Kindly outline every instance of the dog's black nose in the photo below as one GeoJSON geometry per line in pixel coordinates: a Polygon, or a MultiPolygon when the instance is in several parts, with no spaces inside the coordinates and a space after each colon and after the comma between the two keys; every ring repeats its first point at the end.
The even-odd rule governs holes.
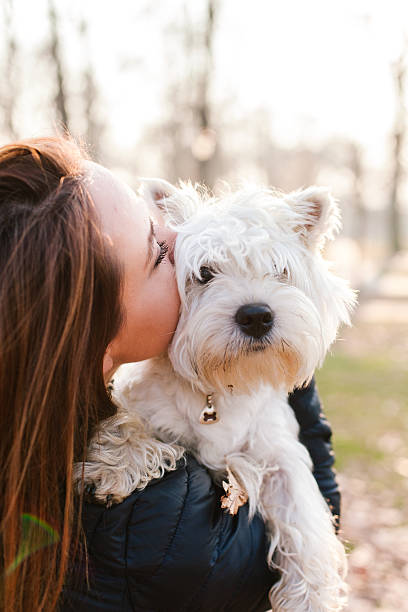
{"type": "Polygon", "coordinates": [[[241,306],[236,312],[235,319],[242,331],[249,336],[259,339],[269,332],[273,325],[274,318],[274,314],[268,305],[263,303],[252,303],[241,306]]]}

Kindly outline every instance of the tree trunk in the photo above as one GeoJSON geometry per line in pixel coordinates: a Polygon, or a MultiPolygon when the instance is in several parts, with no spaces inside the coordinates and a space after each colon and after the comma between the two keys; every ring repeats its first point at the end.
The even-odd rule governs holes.
{"type": "Polygon", "coordinates": [[[217,4],[217,0],[208,0],[206,10],[206,20],[203,38],[203,63],[197,91],[197,97],[194,112],[199,132],[198,137],[201,141],[201,155],[197,156],[198,172],[199,181],[207,185],[212,182],[210,168],[215,149],[215,132],[210,129],[211,125],[211,116],[210,89],[213,64],[213,51],[214,29],[217,4]]]}
{"type": "Polygon", "coordinates": [[[67,100],[64,81],[63,70],[63,66],[58,28],[58,17],[55,5],[54,0],[48,0],[48,11],[50,30],[50,45],[49,49],[52,62],[54,64],[56,79],[56,87],[55,102],[57,115],[63,127],[63,129],[69,131],[69,123],[67,107],[67,100]]]}
{"type": "Polygon", "coordinates": [[[88,30],[88,25],[84,18],[79,25],[79,32],[82,43],[84,61],[83,80],[83,98],[85,126],[85,136],[87,144],[91,150],[93,159],[99,160],[100,154],[100,146],[101,134],[103,129],[97,118],[97,113],[95,108],[99,93],[97,85],[95,81],[93,68],[90,57],[88,30]]]}
{"type": "Polygon", "coordinates": [[[350,168],[353,174],[353,199],[354,211],[353,234],[353,238],[360,243],[360,246],[364,246],[366,235],[366,230],[367,218],[366,209],[363,202],[363,196],[362,194],[363,188],[362,184],[363,178],[362,151],[360,146],[353,142],[351,143],[350,156],[350,168]]]}
{"type": "Polygon", "coordinates": [[[406,72],[405,65],[405,53],[402,53],[394,67],[394,75],[396,94],[397,109],[393,137],[393,165],[391,190],[389,206],[390,220],[390,246],[392,254],[400,250],[402,246],[400,222],[399,199],[399,192],[401,183],[403,178],[402,155],[406,129],[404,97],[405,95],[405,76],[406,72]]]}
{"type": "Polygon", "coordinates": [[[14,5],[13,0],[4,0],[3,10],[4,12],[5,38],[5,68],[4,89],[2,93],[2,104],[4,112],[4,125],[8,138],[15,139],[17,134],[14,116],[14,111],[17,95],[17,89],[15,79],[15,69],[17,45],[13,29],[13,13],[14,5]]]}

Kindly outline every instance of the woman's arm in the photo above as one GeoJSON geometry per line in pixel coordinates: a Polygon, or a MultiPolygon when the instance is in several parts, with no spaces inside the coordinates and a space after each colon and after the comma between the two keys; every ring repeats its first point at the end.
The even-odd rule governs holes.
{"type": "Polygon", "coordinates": [[[340,505],[340,493],[334,470],[332,469],[335,459],[331,443],[332,430],[323,413],[320,399],[317,391],[314,377],[308,386],[297,389],[288,396],[289,403],[293,409],[300,427],[299,440],[306,446],[312,459],[314,468],[313,472],[320,490],[327,502],[335,519],[336,529],[339,529],[340,505]]]}
{"type": "Polygon", "coordinates": [[[91,502],[91,498],[83,504],[82,521],[83,531],[86,538],[87,568],[83,559],[74,563],[70,581],[66,583],[59,612],[130,612],[134,610],[156,610],[195,612],[199,610],[234,612],[263,612],[270,608],[268,593],[271,587],[279,578],[279,573],[268,568],[266,557],[267,549],[264,523],[258,514],[250,522],[248,518],[248,504],[244,505],[235,516],[229,515],[221,508],[220,499],[225,492],[213,482],[208,471],[187,453],[186,460],[179,461],[178,468],[153,481],[142,491],[135,491],[121,503],[108,508],[91,502]]]}

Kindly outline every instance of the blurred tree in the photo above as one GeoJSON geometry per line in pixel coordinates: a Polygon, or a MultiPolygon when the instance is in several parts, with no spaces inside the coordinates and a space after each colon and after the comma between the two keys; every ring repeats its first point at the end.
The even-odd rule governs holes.
{"type": "Polygon", "coordinates": [[[145,145],[159,146],[167,177],[173,181],[179,178],[188,178],[193,181],[200,181],[211,187],[220,173],[221,156],[214,119],[214,104],[211,90],[213,71],[213,50],[216,20],[219,7],[219,0],[204,0],[199,11],[188,2],[184,2],[182,22],[178,24],[172,23],[167,31],[168,61],[167,81],[163,98],[164,102],[164,119],[158,124],[145,131],[145,145]]]}
{"type": "Polygon", "coordinates": [[[83,136],[91,150],[93,159],[99,160],[101,152],[101,139],[103,131],[103,125],[98,119],[97,103],[99,96],[99,92],[98,85],[95,79],[95,72],[92,65],[89,42],[89,32],[87,20],[82,16],[79,25],[79,34],[82,44],[84,63],[82,78],[83,82],[82,97],[85,123],[83,136]]]}
{"type": "Polygon", "coordinates": [[[197,77],[197,88],[195,100],[193,102],[193,118],[198,128],[198,132],[196,137],[192,144],[192,152],[198,164],[198,177],[199,181],[207,185],[213,182],[214,177],[211,176],[210,165],[216,149],[216,133],[211,126],[211,108],[210,91],[213,66],[213,54],[214,32],[216,13],[218,6],[218,0],[207,0],[206,6],[204,26],[202,36],[202,62],[197,77]]]}
{"type": "Polygon", "coordinates": [[[406,50],[408,46],[408,41],[406,41],[405,47],[400,56],[393,66],[393,74],[395,87],[396,103],[396,113],[393,137],[393,157],[392,161],[393,167],[392,173],[391,192],[389,204],[390,218],[390,245],[392,254],[398,251],[402,248],[402,242],[400,216],[399,195],[404,173],[402,161],[402,152],[407,129],[406,122],[405,92],[406,70],[406,50]]]}
{"type": "Polygon", "coordinates": [[[70,130],[70,125],[67,106],[67,98],[65,88],[63,63],[62,56],[59,32],[59,18],[56,9],[55,0],[48,0],[48,13],[50,32],[49,54],[52,64],[54,65],[56,81],[55,103],[58,119],[62,124],[64,130],[70,130]]]}
{"type": "Polygon", "coordinates": [[[5,58],[3,84],[0,103],[3,109],[3,121],[5,134],[8,139],[15,139],[17,136],[14,114],[14,109],[17,97],[16,66],[17,44],[13,24],[14,0],[3,0],[4,31],[4,48],[5,58]]]}
{"type": "Polygon", "coordinates": [[[364,242],[367,225],[367,211],[364,205],[363,196],[363,166],[362,147],[355,142],[350,142],[350,160],[349,162],[353,177],[352,191],[351,194],[354,206],[354,221],[353,225],[354,229],[353,233],[353,237],[360,242],[360,247],[364,242]]]}

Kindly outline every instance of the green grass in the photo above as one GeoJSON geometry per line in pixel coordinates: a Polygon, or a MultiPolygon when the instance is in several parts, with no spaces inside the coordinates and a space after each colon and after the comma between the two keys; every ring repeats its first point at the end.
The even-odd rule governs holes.
{"type": "Polygon", "coordinates": [[[391,433],[402,439],[397,451],[400,456],[402,447],[408,452],[408,370],[405,361],[399,362],[381,355],[365,355],[357,357],[339,353],[327,358],[323,368],[315,375],[326,414],[333,427],[337,469],[343,471],[375,473],[375,479],[385,484],[385,480],[395,478],[391,465],[394,457],[393,452],[384,452],[381,442],[384,434],[391,433]]]}

